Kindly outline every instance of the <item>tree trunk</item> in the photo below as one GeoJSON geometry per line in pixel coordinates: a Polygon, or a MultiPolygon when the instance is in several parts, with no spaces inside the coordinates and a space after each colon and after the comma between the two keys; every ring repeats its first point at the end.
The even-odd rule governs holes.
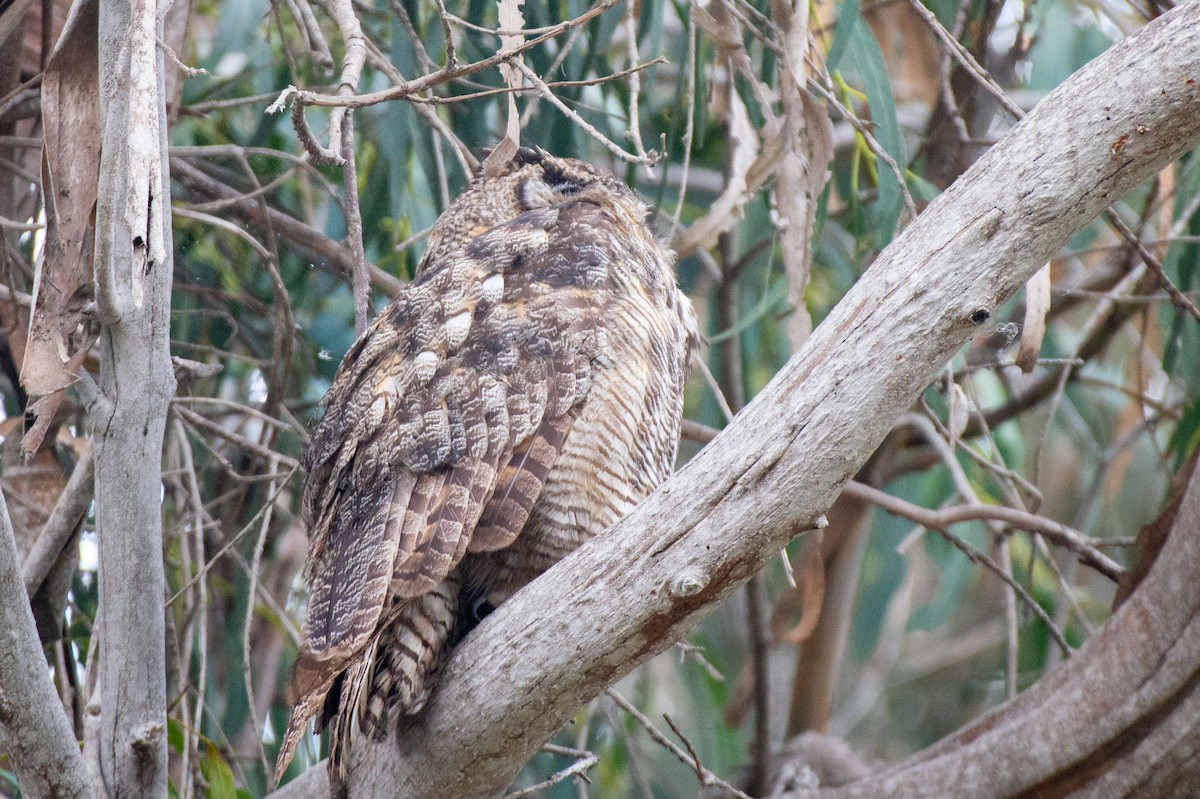
{"type": "Polygon", "coordinates": [[[99,593],[99,762],[105,790],[110,797],[162,797],[167,795],[164,599],[160,471],[167,409],[175,390],[168,345],[172,267],[162,58],[156,43],[162,25],[151,0],[100,0],[99,36],[102,149],[96,222],[96,308],[104,326],[101,334],[100,399],[92,413],[96,445],[96,503],[100,550],[99,593]]]}

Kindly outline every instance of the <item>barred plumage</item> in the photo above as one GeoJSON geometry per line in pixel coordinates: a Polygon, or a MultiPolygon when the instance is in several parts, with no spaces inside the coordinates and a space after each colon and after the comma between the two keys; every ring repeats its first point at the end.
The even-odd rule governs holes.
{"type": "Polygon", "coordinates": [[[665,479],[675,458],[688,356],[697,336],[689,302],[674,286],[672,259],[645,224],[645,207],[624,183],[582,162],[523,149],[501,174],[478,178],[436,223],[417,275],[346,354],[304,456],[303,510],[310,534],[308,618],[290,686],[294,709],[280,749],[276,780],[285,768],[308,721],[320,711],[319,726],[333,723],[330,765],[334,785],[345,785],[346,750],[354,728],[381,738],[395,716],[416,714],[424,706],[449,649],[485,613],[584,541],[606,529],[665,479]]]}

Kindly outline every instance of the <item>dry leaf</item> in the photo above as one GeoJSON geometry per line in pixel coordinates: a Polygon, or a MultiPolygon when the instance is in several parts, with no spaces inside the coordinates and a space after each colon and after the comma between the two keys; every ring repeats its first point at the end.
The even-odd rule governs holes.
{"type": "Polygon", "coordinates": [[[808,639],[816,627],[820,617],[825,591],[825,566],[821,551],[823,537],[818,530],[801,538],[793,564],[795,572],[797,587],[783,591],[773,609],[770,624],[773,638],[797,645],[808,639]]]}
{"type": "Polygon", "coordinates": [[[0,48],[6,48],[12,46],[10,40],[14,40],[25,19],[27,12],[32,5],[32,0],[17,0],[6,7],[0,7],[0,48]]]}
{"type": "Polygon", "coordinates": [[[948,395],[949,408],[948,419],[948,426],[951,442],[957,442],[966,428],[970,417],[971,403],[965,392],[958,383],[951,383],[948,395]]]}
{"type": "MultiPolygon", "coordinates": [[[[745,77],[768,118],[766,129],[772,129],[776,124],[770,105],[772,98],[763,93],[757,76],[739,34],[740,26],[723,5],[713,4],[710,11],[694,5],[692,11],[698,25],[715,44],[718,52],[713,61],[724,66],[725,81],[714,87],[711,107],[713,116],[724,120],[734,146],[732,152],[724,191],[710,207],[708,213],[696,220],[671,243],[680,258],[686,257],[699,249],[707,249],[713,246],[721,234],[732,229],[741,218],[746,205],[765,177],[761,170],[752,176],[752,172],[763,163],[760,139],[750,119],[745,105],[737,93],[732,76],[736,71],[745,77]]],[[[780,149],[776,145],[773,155],[780,149]]]]}
{"type": "Polygon", "coordinates": [[[3,485],[20,556],[24,560],[53,509],[68,480],[55,454],[54,437],[44,438],[45,446],[41,446],[34,454],[27,455],[20,452],[22,417],[18,416],[3,421],[0,431],[5,439],[0,447],[0,461],[5,479],[3,485]]]}
{"type": "Polygon", "coordinates": [[[48,64],[41,88],[45,145],[43,150],[42,177],[46,208],[46,240],[33,291],[34,300],[25,355],[21,368],[21,382],[31,397],[41,397],[59,391],[74,382],[75,358],[89,342],[77,332],[85,321],[85,307],[92,284],[93,229],[100,146],[98,90],[97,3],[93,1],[74,7],[63,34],[48,64]]]}
{"type": "Polygon", "coordinates": [[[711,206],[709,212],[697,220],[677,237],[672,246],[682,259],[699,249],[707,249],[715,245],[719,236],[733,228],[741,218],[754,189],[748,183],[747,176],[759,153],[759,139],[744,103],[738,95],[732,81],[726,84],[728,114],[726,120],[730,138],[733,144],[726,188],[711,206]]]}
{"type": "MultiPolygon", "coordinates": [[[[511,91],[508,95],[506,133],[500,143],[495,147],[484,161],[483,170],[485,175],[493,176],[499,173],[500,169],[512,159],[520,146],[520,121],[516,103],[516,93],[522,86],[521,70],[509,60],[498,65],[501,73],[511,91]]],[[[505,30],[519,31],[524,29],[524,19],[521,10],[522,0],[498,0],[498,20],[500,29],[505,30]]],[[[525,41],[523,35],[501,35],[501,53],[514,51],[525,41]]],[[[519,60],[521,56],[513,56],[519,60]]]]}
{"type": "MultiPolygon", "coordinates": [[[[191,18],[192,0],[174,0],[167,11],[163,24],[163,40],[180,58],[184,57],[191,18]]],[[[177,119],[180,109],[180,101],[183,85],[187,77],[173,59],[167,57],[164,62],[164,83],[167,108],[172,123],[177,119]]],[[[304,25],[299,25],[300,32],[305,32],[304,25]]]]}
{"type": "Polygon", "coordinates": [[[808,5],[803,3],[793,7],[783,0],[776,0],[772,7],[778,24],[784,28],[784,65],[780,72],[780,100],[782,107],[782,129],[777,139],[783,144],[779,162],[775,169],[776,181],[772,191],[774,222],[779,234],[781,258],[788,281],[787,300],[793,311],[786,324],[793,351],[799,349],[811,331],[812,324],[804,299],[811,268],[811,246],[818,199],[830,175],[828,166],[833,156],[833,136],[832,123],[820,104],[807,92],[808,53],[815,52],[808,27],[808,5]]]}
{"type": "Polygon", "coordinates": [[[1046,327],[1046,320],[1051,304],[1051,268],[1048,262],[1026,284],[1026,296],[1024,324],[1021,334],[1019,350],[1014,362],[1026,373],[1031,372],[1036,364],[1040,351],[1046,327]]]}

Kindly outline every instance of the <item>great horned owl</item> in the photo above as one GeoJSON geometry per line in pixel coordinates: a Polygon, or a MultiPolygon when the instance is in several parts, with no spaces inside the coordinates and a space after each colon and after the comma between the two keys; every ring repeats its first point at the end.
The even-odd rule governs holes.
{"type": "Polygon", "coordinates": [[[524,149],[499,174],[478,177],[436,222],[416,276],[345,355],[304,454],[303,512],[310,534],[308,615],[289,690],[295,706],[280,749],[277,782],[309,720],[320,711],[319,727],[332,723],[330,770],[334,785],[344,785],[347,747],[353,726],[374,737],[383,737],[392,718],[422,709],[448,651],[485,613],[571,551],[618,520],[668,476],[676,453],[688,359],[696,337],[691,305],[674,284],[672,257],[646,226],[646,207],[624,183],[585,163],[524,149]]]}

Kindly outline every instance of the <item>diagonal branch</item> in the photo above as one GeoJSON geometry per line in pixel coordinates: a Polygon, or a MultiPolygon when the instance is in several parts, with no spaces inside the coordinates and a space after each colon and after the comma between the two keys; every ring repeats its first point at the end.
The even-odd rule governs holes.
{"type": "Polygon", "coordinates": [[[0,648],[0,744],[8,755],[9,768],[16,773],[23,796],[91,797],[81,754],[50,677],[22,580],[19,558],[4,496],[0,493],[0,632],[5,642],[0,648]]]}
{"type": "MultiPolygon", "coordinates": [[[[707,449],[604,536],[586,544],[494,612],[456,651],[422,718],[393,742],[356,746],[350,791],[355,797],[484,797],[499,793],[527,758],[585,702],[645,660],[667,648],[778,552],[790,537],[815,523],[900,417],[956,351],[1076,232],[1119,196],[1200,141],[1200,96],[1191,73],[1200,56],[1200,2],[1175,8],[1097,58],[1053,93],[919,217],[878,259],[779,374],[707,449]],[[1114,156],[1108,144],[1139,124],[1148,129],[1114,156]]],[[[327,787],[321,768],[285,787],[278,796],[322,796],[327,787]]],[[[989,770],[991,752],[976,747],[973,762],[952,759],[945,768],[989,770]]],[[[1037,775],[999,772],[1017,784],[1036,785],[1037,775]]],[[[1024,745],[1019,736],[1009,735],[1009,747],[1024,745]]]]}
{"type": "Polygon", "coordinates": [[[94,492],[94,454],[90,444],[78,461],[64,490],[39,535],[22,568],[22,575],[27,595],[31,598],[35,595],[50,572],[56,560],[81,523],[92,501],[94,492]]]}

